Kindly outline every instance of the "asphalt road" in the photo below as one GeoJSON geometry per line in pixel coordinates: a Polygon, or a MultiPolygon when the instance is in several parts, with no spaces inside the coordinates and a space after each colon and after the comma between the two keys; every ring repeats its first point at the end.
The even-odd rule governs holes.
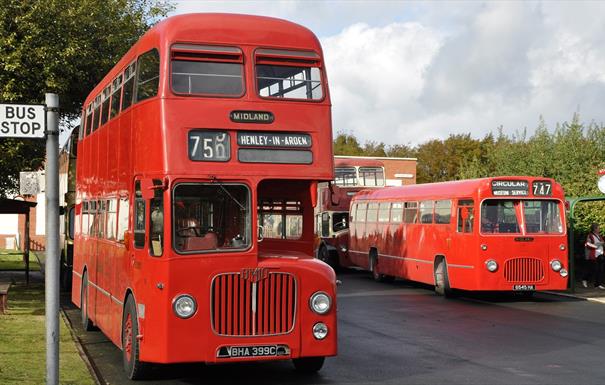
{"type": "MultiPolygon", "coordinates": [[[[485,294],[466,295],[450,300],[435,296],[430,287],[399,281],[387,284],[373,282],[365,272],[348,271],[338,275],[343,282],[338,295],[339,327],[339,356],[327,360],[320,374],[300,377],[288,362],[259,364],[201,365],[174,365],[157,367],[154,372],[154,380],[143,382],[152,384],[438,384],[605,384],[605,305],[546,294],[539,294],[530,299],[506,295],[485,294]]],[[[130,384],[122,371],[121,352],[98,332],[84,333],[79,324],[79,310],[66,306],[66,312],[91,360],[107,384],[130,384]]]]}

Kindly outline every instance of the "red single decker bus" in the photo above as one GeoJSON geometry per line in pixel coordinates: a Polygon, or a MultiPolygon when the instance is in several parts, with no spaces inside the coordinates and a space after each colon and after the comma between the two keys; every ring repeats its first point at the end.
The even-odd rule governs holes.
{"type": "Polygon", "coordinates": [[[331,267],[313,258],[313,212],[317,199],[317,183],[333,180],[331,107],[322,49],[316,36],[303,26],[274,18],[224,14],[191,14],[170,17],[149,30],[124,56],[85,100],[77,164],[76,203],[72,301],[81,308],[84,327],[98,326],[123,352],[124,367],[130,379],[144,377],[151,363],[203,362],[218,363],[258,360],[292,360],[299,371],[319,371],[326,357],[337,353],[336,278],[331,267]]]}
{"type": "Polygon", "coordinates": [[[319,240],[316,250],[317,258],[327,263],[334,268],[351,266],[348,255],[349,227],[349,208],[352,197],[358,192],[364,189],[385,186],[385,174],[383,163],[377,160],[365,158],[346,158],[334,156],[335,180],[331,183],[323,183],[319,185],[319,201],[315,211],[316,234],[319,240]]]}
{"type": "Polygon", "coordinates": [[[564,290],[567,286],[568,265],[564,199],[563,188],[552,179],[514,176],[415,185],[363,191],[354,196],[351,204],[350,257],[354,264],[371,271],[375,280],[383,280],[395,277],[434,285],[438,294],[450,295],[453,289],[480,291],[522,291],[530,293],[539,290],[564,290]]]}

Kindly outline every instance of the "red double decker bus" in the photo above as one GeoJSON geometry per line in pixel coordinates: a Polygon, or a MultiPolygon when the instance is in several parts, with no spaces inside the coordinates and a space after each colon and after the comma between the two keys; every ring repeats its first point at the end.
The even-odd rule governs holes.
{"type": "Polygon", "coordinates": [[[313,257],[313,210],[317,200],[317,183],[333,179],[331,113],[329,92],[321,46],[313,33],[297,24],[273,18],[222,14],[192,14],[172,17],[157,24],[132,47],[87,98],[84,104],[77,167],[72,301],[81,308],[83,327],[98,326],[123,352],[124,369],[132,379],[144,377],[151,363],[201,362],[218,363],[257,360],[292,360],[299,371],[318,371],[325,358],[337,353],[336,280],[333,269],[313,257]]]}
{"type": "Polygon", "coordinates": [[[327,263],[334,268],[350,266],[348,258],[349,223],[349,208],[352,197],[358,192],[364,189],[385,186],[385,173],[383,163],[378,160],[359,157],[354,158],[334,156],[335,178],[332,183],[323,183],[319,185],[319,201],[315,211],[316,234],[319,242],[316,248],[316,254],[317,258],[327,263]]]}
{"type": "Polygon", "coordinates": [[[455,289],[486,291],[523,291],[529,293],[539,290],[564,290],[567,286],[568,265],[564,199],[563,189],[553,179],[515,176],[415,185],[363,191],[354,196],[351,204],[350,259],[356,265],[371,271],[375,280],[387,280],[396,277],[435,285],[436,293],[448,295],[455,289]]]}

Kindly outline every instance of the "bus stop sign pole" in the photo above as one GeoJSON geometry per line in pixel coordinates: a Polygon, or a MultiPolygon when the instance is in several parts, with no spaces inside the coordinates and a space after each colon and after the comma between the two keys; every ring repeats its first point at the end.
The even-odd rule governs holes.
{"type": "Polygon", "coordinates": [[[58,112],[59,104],[59,98],[57,94],[47,93],[45,97],[46,103],[46,164],[45,179],[46,253],[45,280],[46,336],[46,385],[59,385],[59,251],[59,179],[58,167],[59,147],[58,143],[59,135],[59,116],[58,112]]]}

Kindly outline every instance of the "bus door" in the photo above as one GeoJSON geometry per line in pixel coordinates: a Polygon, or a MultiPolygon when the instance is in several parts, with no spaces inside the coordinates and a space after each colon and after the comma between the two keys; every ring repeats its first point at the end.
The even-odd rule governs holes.
{"type": "Polygon", "coordinates": [[[483,268],[482,261],[477,260],[479,245],[477,241],[476,214],[473,198],[455,200],[455,229],[451,237],[451,245],[449,254],[447,258],[450,285],[457,288],[465,288],[472,289],[473,287],[467,285],[472,282],[475,275],[475,270],[483,268]]]}

